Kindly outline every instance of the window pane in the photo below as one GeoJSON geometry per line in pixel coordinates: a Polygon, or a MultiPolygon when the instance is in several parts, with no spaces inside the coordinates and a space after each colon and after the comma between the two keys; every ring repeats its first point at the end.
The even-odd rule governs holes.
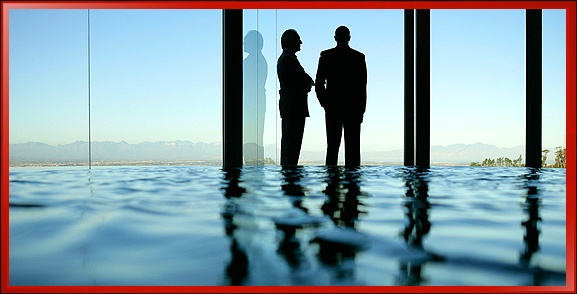
{"type": "Polygon", "coordinates": [[[88,162],[88,113],[87,68],[87,10],[61,10],[11,9],[9,20],[9,125],[10,163],[81,160],[88,162]],[[58,148],[57,144],[71,144],[66,148],[58,148]]]}
{"type": "MultiPolygon", "coordinates": [[[[476,144],[477,152],[470,152],[470,156],[452,154],[445,148],[445,156],[432,148],[432,160],[442,161],[446,160],[481,161],[485,158],[507,157],[514,159],[520,156],[525,160],[525,109],[526,105],[525,80],[525,9],[513,10],[431,10],[431,145],[452,146],[454,150],[463,147],[454,144],[476,144]]],[[[554,151],[556,146],[565,145],[565,15],[563,10],[543,10],[543,115],[542,120],[543,130],[542,139],[543,149],[554,151]]],[[[552,151],[547,162],[552,163],[552,151]]]]}
{"type": "Polygon", "coordinates": [[[521,154],[524,160],[525,125],[525,10],[431,10],[431,157],[432,161],[462,161],[467,164],[473,161],[482,161],[487,157],[508,157],[516,160],[521,154]]]}
{"type": "Polygon", "coordinates": [[[566,58],[566,14],[565,10],[554,10],[544,9],[543,14],[543,84],[542,132],[542,147],[550,151],[547,156],[546,164],[551,164],[555,163],[555,153],[560,145],[566,149],[566,58]]]}
{"type": "MultiPolygon", "coordinates": [[[[118,10],[90,10],[90,61],[92,161],[96,164],[109,161],[147,161],[159,164],[176,161],[183,163],[222,164],[222,150],[222,114],[222,10],[152,10],[148,9],[118,10]]],[[[88,161],[88,119],[88,45],[87,10],[22,10],[10,12],[10,143],[41,142],[54,146],[60,144],[73,151],[66,154],[71,159],[88,161]]]]}

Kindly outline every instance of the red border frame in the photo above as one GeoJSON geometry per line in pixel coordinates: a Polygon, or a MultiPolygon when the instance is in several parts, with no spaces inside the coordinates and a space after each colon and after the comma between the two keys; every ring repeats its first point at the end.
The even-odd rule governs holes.
{"type": "Polygon", "coordinates": [[[427,286],[402,287],[398,286],[342,287],[261,287],[254,286],[234,287],[192,287],[184,286],[180,287],[108,286],[8,286],[8,258],[9,168],[9,127],[9,93],[8,88],[9,72],[8,55],[9,9],[16,9],[226,9],[342,9],[346,8],[365,9],[498,9],[566,9],[566,80],[567,186],[567,195],[576,195],[576,99],[576,86],[574,82],[576,77],[576,3],[572,1],[415,1],[366,1],[362,2],[336,1],[242,1],[221,1],[189,2],[169,1],[149,2],[145,1],[125,2],[45,2],[3,1],[1,9],[2,25],[1,56],[2,60],[1,95],[1,184],[1,210],[2,214],[1,231],[1,293],[24,293],[29,292],[42,293],[76,293],[80,292],[93,293],[127,292],[150,293],[165,292],[182,293],[195,292],[218,293],[281,292],[351,293],[361,291],[367,293],[390,292],[407,293],[411,292],[430,293],[486,293],[491,292],[514,293],[574,293],[576,289],[575,284],[575,211],[576,201],[575,197],[567,197],[566,226],[567,232],[566,261],[567,286],[553,287],[544,286],[540,287],[448,286],[439,287],[427,286]]]}

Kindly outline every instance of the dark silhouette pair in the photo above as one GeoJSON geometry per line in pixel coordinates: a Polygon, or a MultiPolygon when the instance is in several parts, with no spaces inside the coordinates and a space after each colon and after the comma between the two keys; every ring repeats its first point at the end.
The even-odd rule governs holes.
{"type": "Polygon", "coordinates": [[[297,58],[295,53],[299,51],[302,43],[299,34],[293,29],[286,30],[281,37],[282,53],[278,60],[277,67],[277,72],[280,84],[280,113],[282,121],[281,156],[281,165],[297,165],[301,148],[305,122],[305,118],[309,116],[307,96],[314,84],[317,97],[325,112],[325,118],[327,142],[326,165],[337,165],[339,149],[343,131],[345,139],[345,166],[360,166],[360,128],[366,107],[366,95],[367,73],[365,58],[364,54],[353,49],[348,44],[351,38],[349,28],[340,25],[335,32],[335,40],[338,46],[321,52],[315,81],[306,73],[297,58]]]}

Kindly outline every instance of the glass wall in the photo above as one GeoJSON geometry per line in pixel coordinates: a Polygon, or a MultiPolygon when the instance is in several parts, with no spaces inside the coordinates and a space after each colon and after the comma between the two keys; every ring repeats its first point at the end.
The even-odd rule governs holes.
{"type": "Polygon", "coordinates": [[[27,9],[25,10],[9,10],[9,124],[10,164],[37,164],[44,161],[67,161],[80,159],[84,161],[88,161],[88,108],[87,85],[87,10],[45,10],[27,9]]]}
{"type": "MultiPolygon", "coordinates": [[[[220,10],[119,9],[90,10],[90,69],[92,162],[97,165],[113,162],[147,164],[222,164],[222,14],[220,10]]],[[[10,10],[10,128],[11,160],[23,149],[28,150],[27,154],[41,160],[61,161],[65,160],[88,161],[88,10],[10,10]],[[23,146],[28,142],[36,142],[44,151],[35,153],[34,146],[23,146]]]]}
{"type": "MultiPolygon", "coordinates": [[[[468,165],[473,161],[481,161],[487,157],[525,158],[525,10],[481,9],[462,10],[452,9],[433,9],[431,13],[431,158],[432,164],[468,165]]],[[[259,11],[245,12],[245,24],[258,25],[260,30],[276,28],[277,58],[280,54],[280,37],[287,28],[297,29],[303,43],[301,49],[296,55],[306,72],[314,78],[320,52],[335,46],[334,31],[339,25],[346,25],[351,31],[351,47],[365,54],[368,69],[367,108],[361,132],[362,164],[401,164],[403,145],[403,82],[403,10],[302,10],[280,10],[276,11],[276,23],[270,18],[258,17],[259,11]]],[[[565,145],[565,10],[543,10],[543,148],[551,150],[550,163],[555,146],[565,145]]],[[[320,106],[313,89],[308,95],[310,117],[307,119],[299,164],[324,164],[325,146],[324,111],[320,106]]],[[[268,57],[269,81],[276,69],[268,57]]],[[[339,164],[344,160],[342,143],[339,164]]],[[[274,89],[274,100],[278,101],[278,89],[274,89]]],[[[281,134],[277,125],[278,148],[281,134]]],[[[274,111],[278,120],[278,106],[274,111]]],[[[278,78],[273,80],[278,86],[278,78]]],[[[268,127],[269,119],[264,124],[268,127]]]]}
{"type": "Polygon", "coordinates": [[[543,86],[542,129],[543,133],[542,142],[543,149],[546,149],[550,151],[547,156],[546,164],[554,164],[557,150],[567,147],[566,136],[566,82],[566,14],[565,10],[551,9],[545,9],[543,12],[543,58],[543,86]]]}
{"type": "MultiPolygon", "coordinates": [[[[181,161],[195,163],[220,164],[221,156],[222,102],[222,39],[221,10],[96,10],[91,14],[92,28],[92,95],[94,103],[93,114],[93,140],[103,142],[120,142],[120,146],[128,144],[123,157],[132,160],[181,161]],[[138,156],[136,150],[143,150],[138,156]]],[[[99,156],[98,149],[94,149],[94,160],[105,159],[99,156]]]]}
{"type": "MultiPolygon", "coordinates": [[[[522,154],[524,159],[525,111],[525,37],[524,20],[525,10],[431,10],[431,146],[445,146],[439,149],[449,152],[448,146],[459,144],[461,149],[467,145],[481,143],[477,148],[512,148],[517,146],[518,153],[501,155],[516,158],[522,154]]],[[[450,159],[451,154],[445,157],[432,149],[432,160],[442,161],[450,159]]]]}
{"type": "MultiPolygon", "coordinates": [[[[520,155],[525,161],[525,113],[526,109],[525,78],[525,10],[483,9],[468,10],[448,9],[444,10],[431,10],[431,160],[439,162],[460,160],[467,165],[473,161],[482,161],[486,158],[506,157],[516,160],[520,155]]],[[[565,125],[565,25],[564,10],[543,10],[543,148],[551,149],[559,145],[564,145],[565,125]]]]}
{"type": "Polygon", "coordinates": [[[280,38],[276,31],[277,10],[251,10],[243,10],[243,49],[244,53],[243,60],[243,156],[245,165],[261,165],[280,164],[279,150],[280,143],[278,100],[278,81],[276,73],[276,60],[281,51],[280,46],[280,38]]]}
{"type": "MultiPolygon", "coordinates": [[[[112,10],[90,10],[90,80],[92,160],[96,164],[114,161],[135,161],[159,164],[222,164],[222,10],[156,9],[112,10]]],[[[314,79],[320,52],[335,46],[334,31],[339,25],[346,25],[351,31],[351,47],[365,54],[368,69],[367,108],[361,130],[362,164],[401,164],[403,145],[403,10],[325,10],[256,10],[243,10],[243,117],[244,165],[279,164],[281,140],[276,63],[281,52],[280,35],[289,28],[297,30],[303,43],[297,57],[307,73],[314,79]]],[[[436,162],[460,161],[466,164],[489,157],[524,157],[525,129],[525,30],[525,10],[448,10],[431,10],[431,161],[436,162]],[[473,156],[462,153],[477,147],[481,150],[473,156]]],[[[9,51],[10,119],[10,161],[85,162],[88,158],[88,10],[27,9],[10,11],[9,51]]],[[[549,164],[557,146],[565,146],[565,46],[565,10],[543,10],[543,149],[550,149],[549,164]]],[[[324,164],[326,145],[324,111],[318,102],[314,90],[308,94],[309,117],[306,122],[299,164],[324,164]]],[[[339,163],[345,162],[342,142],[339,163]]]]}

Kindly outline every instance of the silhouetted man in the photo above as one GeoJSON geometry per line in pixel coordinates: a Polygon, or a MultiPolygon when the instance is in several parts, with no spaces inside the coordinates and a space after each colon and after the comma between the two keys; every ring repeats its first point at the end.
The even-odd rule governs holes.
{"type": "Polygon", "coordinates": [[[298,163],[304,130],[305,118],[309,116],[307,96],[311,89],[314,82],[310,76],[306,73],[295,55],[300,49],[302,42],[296,30],[292,29],[288,29],[281,35],[281,44],[283,51],[277,62],[277,72],[280,84],[280,88],[279,92],[280,96],[279,106],[282,125],[281,150],[281,165],[297,165],[298,163]]]}
{"type": "Polygon", "coordinates": [[[360,128],[366,107],[366,96],[367,72],[364,54],[349,47],[350,33],[348,27],[341,26],[336,29],[335,34],[336,47],[321,52],[316,75],[316,86],[315,90],[319,101],[325,112],[327,144],[326,165],[337,165],[338,155],[343,130],[344,128],[345,152],[345,166],[360,166],[360,128]]]}

